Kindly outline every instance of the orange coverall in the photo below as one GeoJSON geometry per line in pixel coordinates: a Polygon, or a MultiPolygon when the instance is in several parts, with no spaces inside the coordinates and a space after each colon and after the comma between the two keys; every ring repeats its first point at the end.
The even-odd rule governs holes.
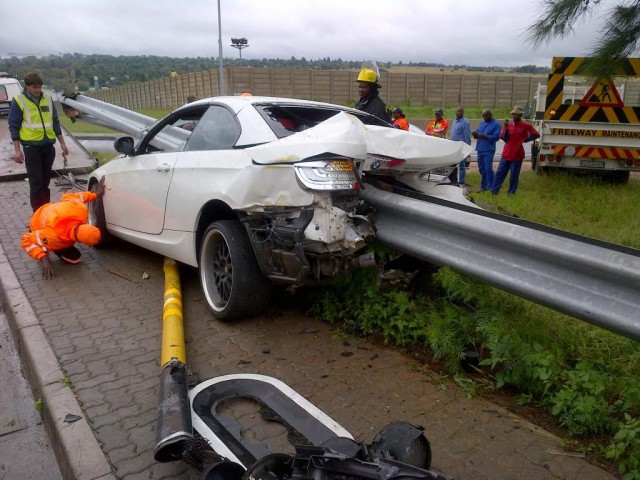
{"type": "Polygon", "coordinates": [[[97,194],[90,191],[63,194],[59,203],[47,203],[35,211],[30,221],[30,227],[31,231],[23,235],[21,241],[22,246],[29,255],[38,261],[50,251],[56,251],[73,246],[76,242],[74,231],[79,225],[86,224],[88,219],[88,207],[84,204],[97,198],[97,194]]]}
{"type": "Polygon", "coordinates": [[[443,119],[439,122],[435,119],[429,121],[426,127],[425,131],[427,135],[436,136],[436,137],[445,138],[445,135],[448,129],[448,124],[447,120],[443,119]]]}
{"type": "Polygon", "coordinates": [[[407,120],[403,117],[400,117],[393,121],[392,125],[396,126],[401,129],[404,130],[408,131],[409,129],[409,125],[407,120]]]}

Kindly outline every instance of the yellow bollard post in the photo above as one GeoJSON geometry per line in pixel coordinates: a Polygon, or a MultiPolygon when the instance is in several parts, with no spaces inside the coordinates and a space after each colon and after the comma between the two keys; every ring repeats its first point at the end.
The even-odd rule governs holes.
{"type": "Polygon", "coordinates": [[[165,288],[163,314],[163,326],[158,415],[158,422],[156,432],[156,445],[154,449],[154,458],[160,462],[167,462],[180,460],[186,451],[188,442],[193,438],[191,418],[191,410],[188,395],[188,372],[186,366],[186,360],[182,306],[182,300],[178,268],[175,260],[164,258],[165,288]]]}
{"type": "Polygon", "coordinates": [[[164,262],[165,284],[163,315],[163,329],[162,344],[161,365],[164,366],[174,358],[186,365],[186,360],[182,306],[182,299],[179,272],[175,261],[165,257],[164,262]]]}

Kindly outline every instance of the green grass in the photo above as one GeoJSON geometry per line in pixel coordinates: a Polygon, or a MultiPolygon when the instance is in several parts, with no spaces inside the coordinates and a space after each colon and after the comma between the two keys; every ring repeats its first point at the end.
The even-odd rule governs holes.
{"type": "MultiPolygon", "coordinates": [[[[67,130],[73,134],[83,134],[104,133],[108,134],[113,133],[117,134],[118,132],[114,130],[99,126],[79,120],[73,123],[68,117],[60,114],[60,122],[67,130]]],[[[172,111],[170,109],[142,109],[137,112],[145,115],[158,119],[163,117],[172,111]]]]}
{"type": "MultiPolygon", "coordinates": [[[[388,105],[389,108],[400,107],[407,118],[433,118],[435,110],[442,107],[444,111],[444,119],[450,119],[455,118],[455,112],[458,105],[441,107],[436,105],[416,106],[411,106],[404,104],[402,105],[388,105]]],[[[470,119],[482,119],[481,113],[487,107],[481,106],[464,106],[465,118],[470,119]]],[[[500,121],[506,118],[511,118],[510,112],[513,107],[499,107],[495,108],[491,108],[494,118],[500,121]]]]}
{"type": "MultiPolygon", "coordinates": [[[[495,206],[506,210],[523,218],[567,231],[640,249],[640,215],[637,211],[637,206],[640,195],[640,178],[631,178],[628,184],[613,184],[598,178],[575,175],[564,172],[553,172],[543,175],[538,175],[534,172],[522,172],[518,192],[515,196],[506,196],[506,184],[501,194],[494,196],[489,193],[470,194],[480,205],[491,210],[495,206]]],[[[480,187],[480,175],[475,172],[466,175],[471,193],[480,187]]]]}

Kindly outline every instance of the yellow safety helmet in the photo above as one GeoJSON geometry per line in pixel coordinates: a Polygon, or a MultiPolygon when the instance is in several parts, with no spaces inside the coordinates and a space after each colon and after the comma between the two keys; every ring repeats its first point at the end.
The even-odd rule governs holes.
{"type": "Polygon", "coordinates": [[[363,81],[361,82],[377,83],[377,77],[376,72],[370,69],[365,68],[360,71],[360,72],[357,79],[358,82],[363,81]]]}

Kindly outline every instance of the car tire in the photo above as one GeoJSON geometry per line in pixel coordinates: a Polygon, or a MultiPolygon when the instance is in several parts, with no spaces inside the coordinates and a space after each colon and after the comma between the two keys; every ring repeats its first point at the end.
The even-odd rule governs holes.
{"type": "MultiPolygon", "coordinates": [[[[108,231],[106,227],[106,219],[103,201],[104,200],[100,197],[95,200],[88,203],[88,223],[93,226],[97,227],[101,233],[101,241],[93,247],[97,248],[102,248],[110,246],[113,242],[113,238],[108,231]]],[[[98,182],[93,182],[89,188],[89,190],[95,192],[98,187],[98,182]]]]}
{"type": "Polygon", "coordinates": [[[203,235],[199,255],[199,272],[202,291],[209,308],[215,317],[221,320],[228,321],[254,316],[263,312],[269,303],[271,291],[271,283],[262,273],[250,244],[245,229],[237,220],[220,220],[209,225],[203,235]]]}

